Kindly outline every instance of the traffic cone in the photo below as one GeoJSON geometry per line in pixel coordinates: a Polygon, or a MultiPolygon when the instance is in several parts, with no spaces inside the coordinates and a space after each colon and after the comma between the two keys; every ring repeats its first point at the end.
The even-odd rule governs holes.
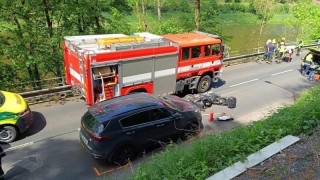
{"type": "Polygon", "coordinates": [[[213,120],[214,113],[212,112],[210,112],[209,118],[209,122],[212,122],[213,120]]]}

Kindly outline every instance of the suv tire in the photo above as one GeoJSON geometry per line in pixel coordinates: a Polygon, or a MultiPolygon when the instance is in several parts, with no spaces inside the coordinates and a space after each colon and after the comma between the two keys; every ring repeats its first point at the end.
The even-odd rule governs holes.
{"type": "Polygon", "coordinates": [[[182,138],[184,139],[182,140],[187,140],[191,138],[200,132],[200,129],[198,124],[194,122],[189,124],[184,129],[182,138]]]}
{"type": "Polygon", "coordinates": [[[111,160],[112,163],[116,165],[124,165],[135,159],[136,153],[134,147],[129,145],[125,145],[116,150],[113,154],[111,160]]]}

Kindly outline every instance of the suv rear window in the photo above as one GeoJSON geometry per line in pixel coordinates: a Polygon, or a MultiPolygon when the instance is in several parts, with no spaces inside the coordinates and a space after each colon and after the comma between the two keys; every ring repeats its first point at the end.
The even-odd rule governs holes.
{"type": "Polygon", "coordinates": [[[101,128],[102,124],[99,123],[92,115],[89,111],[87,111],[82,118],[83,124],[85,127],[85,128],[94,133],[98,133],[101,132],[101,128]]]}

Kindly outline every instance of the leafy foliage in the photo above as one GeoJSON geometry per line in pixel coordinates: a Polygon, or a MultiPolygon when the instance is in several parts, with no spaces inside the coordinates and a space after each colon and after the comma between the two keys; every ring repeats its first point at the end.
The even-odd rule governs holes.
{"type": "Polygon", "coordinates": [[[0,13],[0,22],[6,22],[6,25],[1,27],[1,33],[6,35],[1,37],[1,41],[3,45],[1,53],[19,73],[20,78],[24,81],[34,81],[33,85],[34,89],[40,89],[41,85],[39,81],[44,78],[54,76],[61,77],[64,75],[63,58],[63,37],[67,35],[92,34],[129,32],[130,27],[126,22],[122,15],[117,8],[121,8],[122,12],[127,13],[132,10],[125,0],[112,0],[108,1],[100,0],[93,1],[89,0],[74,0],[66,1],[56,0],[50,1],[46,0],[40,1],[36,0],[20,1],[2,0],[0,4],[2,8],[2,13],[0,13]],[[111,16],[103,16],[103,13],[110,12],[111,16]]]}
{"type": "Polygon", "coordinates": [[[312,2],[308,0],[305,2],[303,2],[295,4],[292,12],[293,16],[294,14],[295,20],[290,22],[293,28],[296,32],[298,39],[306,39],[310,38],[312,39],[316,39],[320,38],[320,7],[315,5],[311,3],[312,2]]]}
{"type": "Polygon", "coordinates": [[[216,9],[220,12],[222,13],[226,13],[243,12],[252,12],[255,10],[251,7],[253,6],[249,6],[245,4],[235,3],[228,3],[226,4],[219,4],[218,8],[216,9]]]}

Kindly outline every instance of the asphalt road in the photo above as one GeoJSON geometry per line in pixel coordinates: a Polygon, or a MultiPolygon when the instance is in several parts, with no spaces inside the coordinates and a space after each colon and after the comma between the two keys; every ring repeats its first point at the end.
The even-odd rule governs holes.
{"type": "MultiPolygon", "coordinates": [[[[33,125],[21,139],[9,144],[2,145],[8,154],[2,161],[2,165],[6,174],[6,179],[23,179],[27,180],[48,179],[57,179],[61,180],[68,179],[121,179],[125,176],[129,176],[137,164],[141,162],[143,158],[139,159],[133,163],[133,168],[129,167],[118,167],[107,165],[105,163],[92,159],[79,142],[79,136],[80,118],[87,108],[83,100],[76,100],[65,102],[54,102],[46,104],[31,106],[33,111],[34,121],[33,125]]],[[[301,57],[293,57],[293,62],[289,63],[275,64],[270,65],[263,62],[259,63],[255,62],[225,68],[222,76],[222,80],[215,84],[214,91],[223,96],[235,96],[237,99],[237,107],[234,109],[228,109],[227,107],[213,106],[203,112],[203,120],[205,127],[205,132],[210,133],[214,133],[231,128],[237,125],[247,124],[251,121],[258,120],[262,118],[270,112],[274,111],[277,106],[292,104],[302,90],[310,88],[312,86],[319,85],[319,81],[315,82],[308,81],[306,77],[301,76],[299,72],[300,62],[301,57]],[[208,122],[208,114],[213,111],[216,117],[223,112],[234,117],[234,121],[218,121],[208,122]]]]}

